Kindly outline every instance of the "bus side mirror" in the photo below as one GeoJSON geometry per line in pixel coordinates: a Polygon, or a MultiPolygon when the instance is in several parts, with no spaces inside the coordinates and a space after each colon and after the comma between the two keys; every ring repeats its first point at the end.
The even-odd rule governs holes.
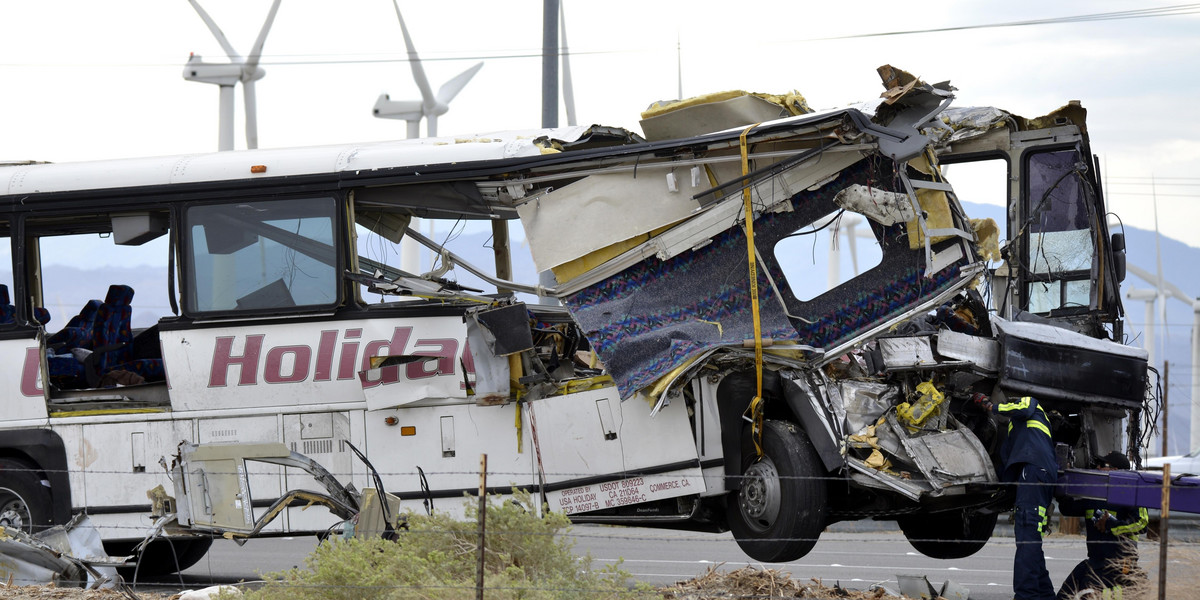
{"type": "Polygon", "coordinates": [[[1126,271],[1127,263],[1125,237],[1123,233],[1113,233],[1111,237],[1110,247],[1112,251],[1115,275],[1118,282],[1123,282],[1126,277],[1126,271]]]}

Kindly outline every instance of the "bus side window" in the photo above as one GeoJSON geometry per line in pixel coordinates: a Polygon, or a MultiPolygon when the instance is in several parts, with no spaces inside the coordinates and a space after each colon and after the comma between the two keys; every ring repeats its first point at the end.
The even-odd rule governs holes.
{"type": "Polygon", "coordinates": [[[264,312],[309,307],[330,307],[338,302],[338,277],[340,260],[334,238],[335,204],[333,198],[306,198],[190,207],[185,214],[187,268],[185,310],[192,314],[256,311],[264,312]]]}

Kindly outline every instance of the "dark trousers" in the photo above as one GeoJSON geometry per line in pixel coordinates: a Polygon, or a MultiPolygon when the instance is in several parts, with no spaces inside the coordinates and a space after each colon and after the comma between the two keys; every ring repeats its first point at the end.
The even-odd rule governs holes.
{"type": "Polygon", "coordinates": [[[1048,520],[1048,512],[1053,493],[1054,475],[1039,467],[1029,464],[1023,464],[1017,484],[1014,531],[1016,544],[1013,578],[1014,595],[1017,600],[1054,600],[1055,593],[1047,570],[1042,545],[1042,536],[1048,520]]]}
{"type": "Polygon", "coordinates": [[[1145,575],[1137,565],[1137,556],[1133,555],[1120,555],[1109,558],[1089,558],[1081,561],[1064,581],[1057,596],[1057,600],[1065,600],[1073,598],[1082,590],[1090,589],[1099,591],[1120,589],[1124,587],[1134,587],[1145,582],[1145,575]]]}

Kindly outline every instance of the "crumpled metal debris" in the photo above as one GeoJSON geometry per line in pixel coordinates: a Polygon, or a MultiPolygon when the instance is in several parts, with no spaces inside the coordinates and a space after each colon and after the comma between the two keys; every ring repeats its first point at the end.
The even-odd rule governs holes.
{"type": "Polygon", "coordinates": [[[128,557],[113,558],[105,554],[100,536],[85,514],[81,513],[65,525],[56,526],[33,535],[7,527],[0,528],[0,579],[15,586],[49,584],[66,587],[79,587],[98,588],[125,587],[115,567],[126,562],[128,557]]]}

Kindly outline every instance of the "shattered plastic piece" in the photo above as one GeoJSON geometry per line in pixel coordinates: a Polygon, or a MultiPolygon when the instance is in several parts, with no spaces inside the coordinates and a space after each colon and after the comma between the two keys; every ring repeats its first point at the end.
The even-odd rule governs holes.
{"type": "Polygon", "coordinates": [[[939,595],[947,600],[969,600],[969,590],[962,585],[946,579],[942,586],[939,595]]]}
{"type": "Polygon", "coordinates": [[[935,387],[931,381],[927,381],[918,385],[916,390],[921,396],[913,403],[904,402],[897,406],[897,415],[905,422],[910,425],[919,427],[927,420],[929,416],[936,413],[944,403],[945,395],[935,387]]]}
{"type": "Polygon", "coordinates": [[[219,597],[230,598],[239,598],[243,597],[241,590],[235,586],[229,585],[220,585],[196,590],[185,590],[176,598],[179,600],[213,600],[219,597]]]}
{"type": "Polygon", "coordinates": [[[906,222],[915,219],[916,215],[907,195],[902,193],[888,192],[880,189],[859,184],[852,184],[838,193],[832,200],[838,205],[850,211],[859,213],[885,226],[890,226],[898,222],[906,222]]]}
{"type": "Polygon", "coordinates": [[[915,599],[916,598],[931,600],[939,596],[925,575],[901,575],[897,574],[897,579],[901,594],[915,599]]]}
{"type": "Polygon", "coordinates": [[[868,589],[868,591],[875,592],[881,591],[888,596],[900,596],[900,592],[885,584],[888,582],[880,582],[871,585],[868,589]]]}

